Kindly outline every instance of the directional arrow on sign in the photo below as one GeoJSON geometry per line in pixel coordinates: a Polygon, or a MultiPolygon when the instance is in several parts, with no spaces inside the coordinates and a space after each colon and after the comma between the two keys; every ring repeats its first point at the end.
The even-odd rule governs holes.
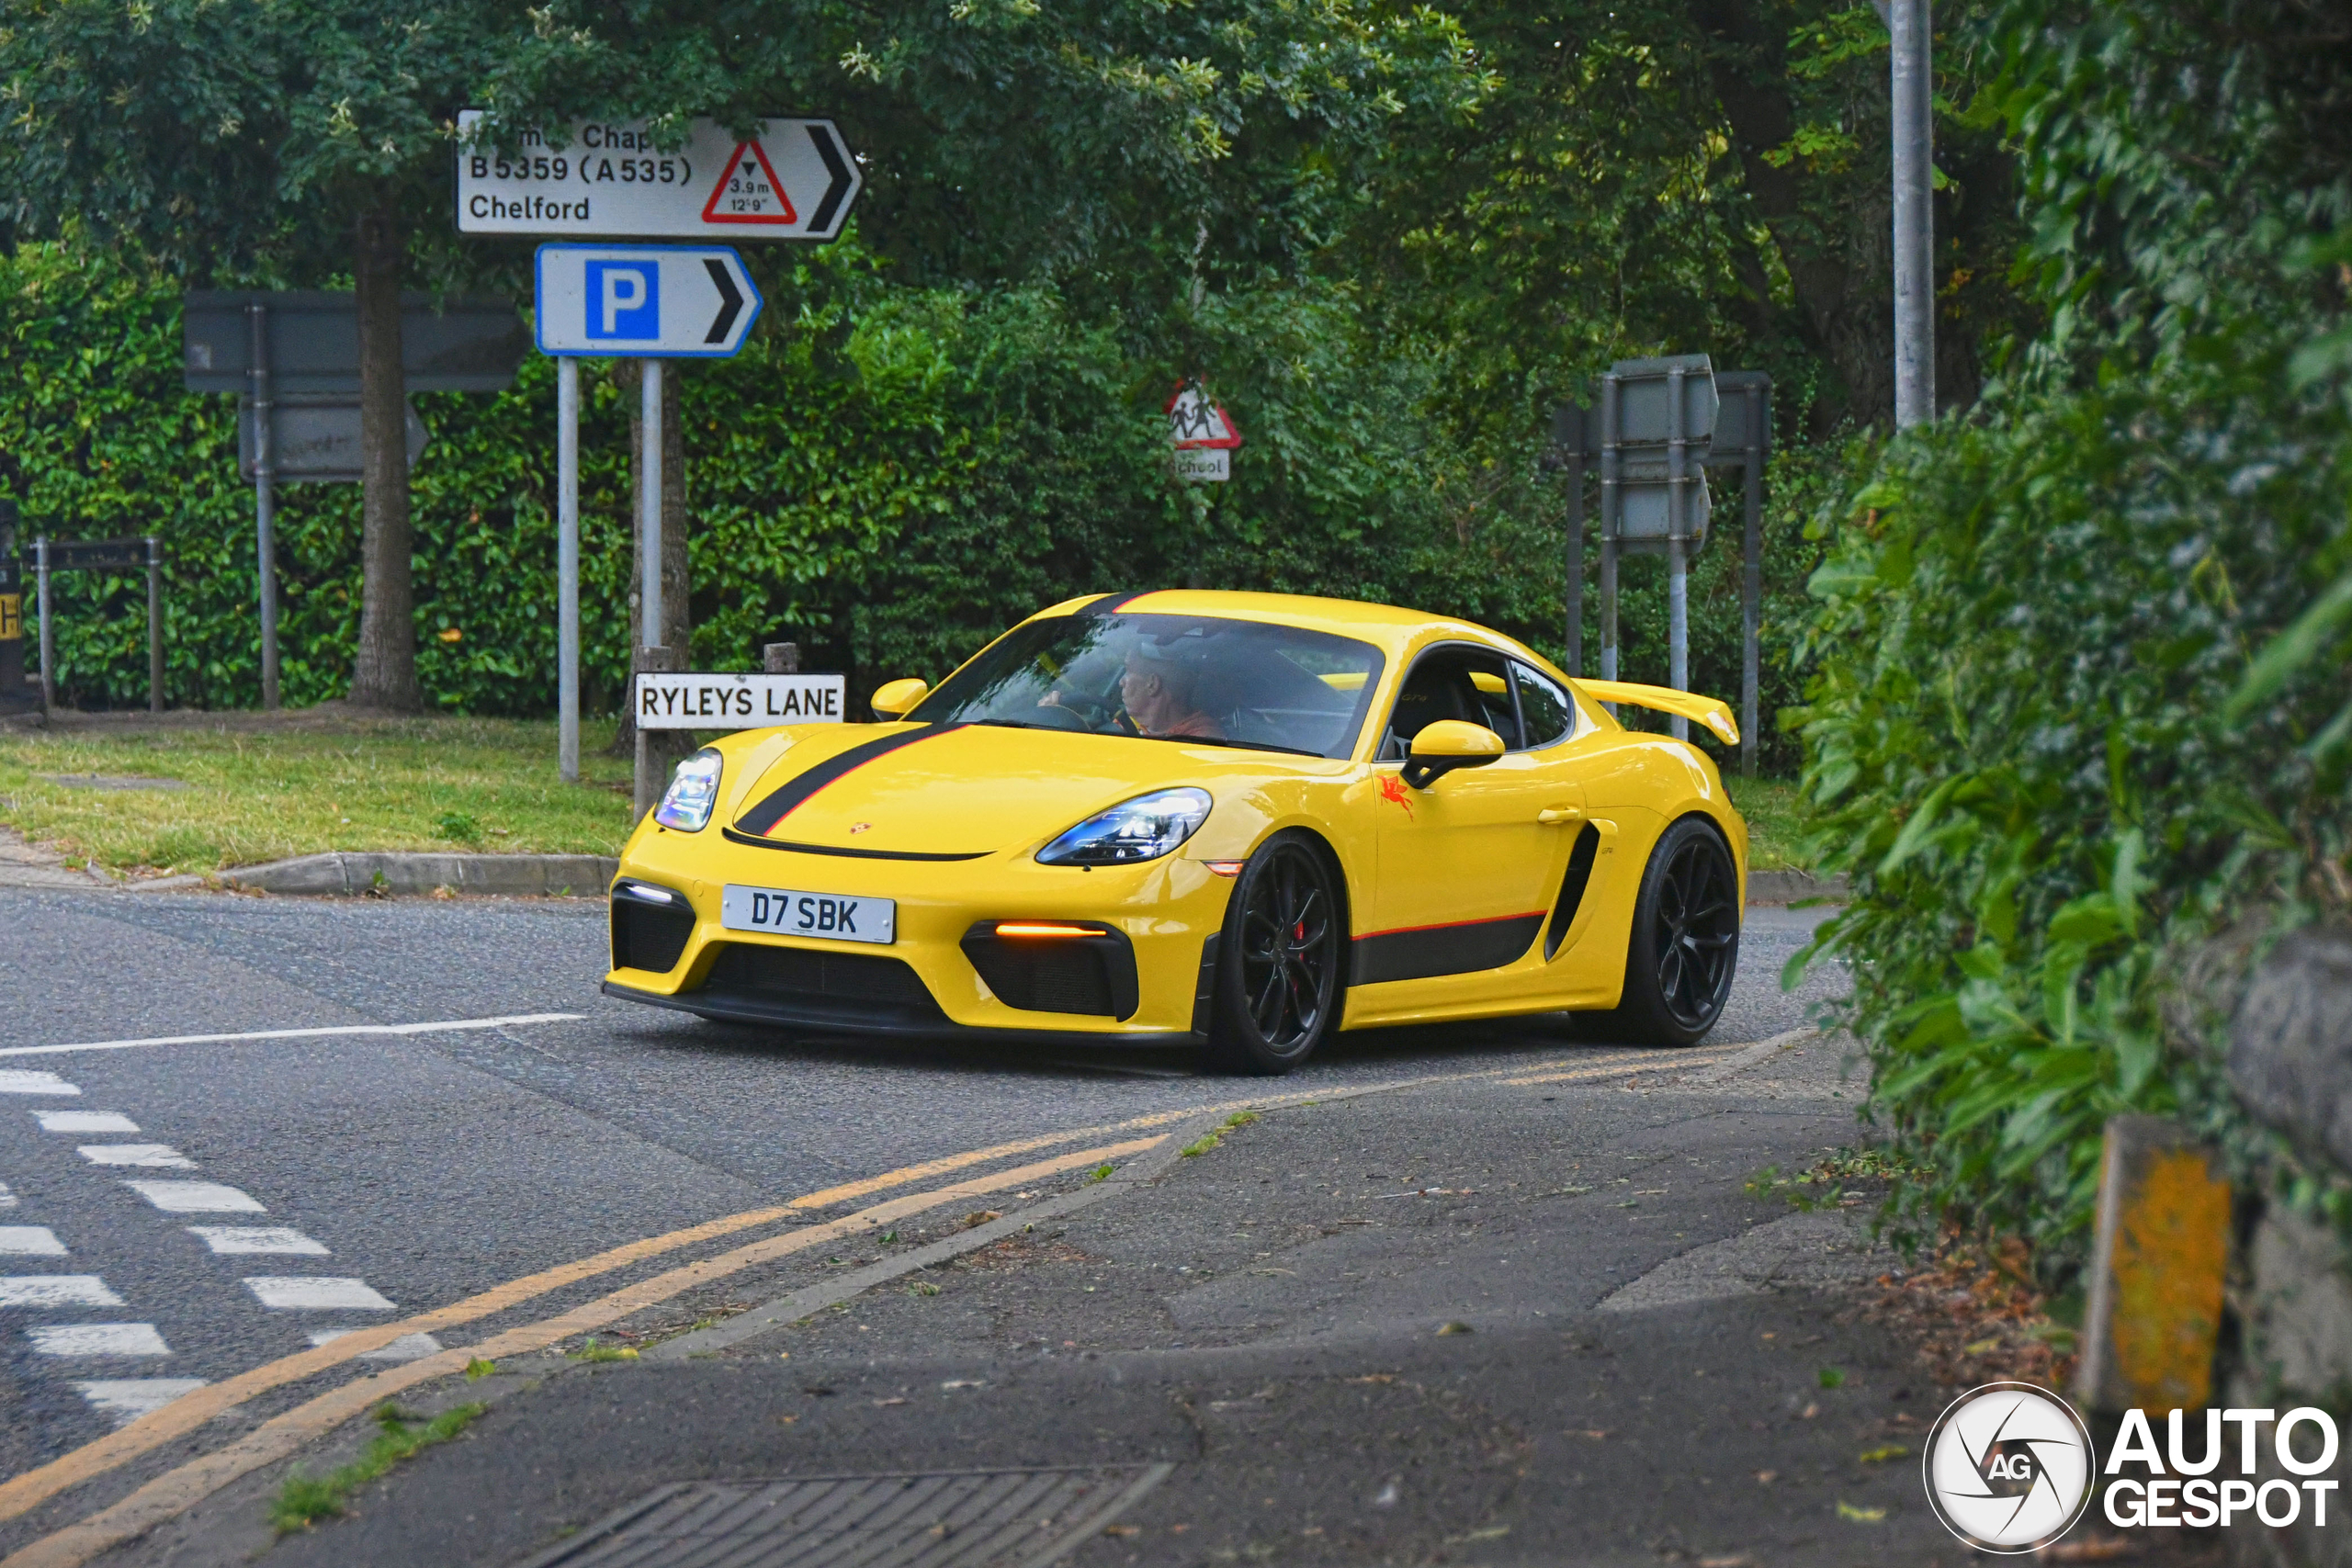
{"type": "Polygon", "coordinates": [[[546,355],[616,357],[724,357],[737,354],[764,303],[735,250],[721,246],[666,246],[551,243],[540,246],[537,255],[536,327],[538,348],[546,355]]]}

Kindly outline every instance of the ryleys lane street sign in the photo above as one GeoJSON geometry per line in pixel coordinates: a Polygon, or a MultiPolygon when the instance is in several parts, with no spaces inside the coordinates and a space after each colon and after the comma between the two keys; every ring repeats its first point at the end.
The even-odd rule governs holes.
{"type": "Polygon", "coordinates": [[[546,355],[609,357],[722,357],[736,355],[764,303],[735,250],[721,246],[558,244],[540,245],[537,254],[536,319],[538,348],[546,355]]]}
{"type": "Polygon", "coordinates": [[[839,234],[863,183],[858,165],[830,119],[775,118],[760,122],[750,138],[740,138],[712,119],[696,119],[683,146],[663,152],[646,122],[579,122],[564,130],[560,152],[540,130],[523,131],[516,150],[504,153],[474,140],[484,112],[466,109],[458,115],[457,217],[460,233],[705,239],[712,241],[829,241],[839,234]]]}

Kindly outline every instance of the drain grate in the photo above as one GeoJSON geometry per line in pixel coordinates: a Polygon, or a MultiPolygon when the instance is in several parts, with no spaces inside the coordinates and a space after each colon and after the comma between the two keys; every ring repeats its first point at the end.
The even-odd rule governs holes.
{"type": "Polygon", "coordinates": [[[1173,1471],[1172,1464],[1136,1466],[808,1477],[762,1482],[682,1483],[657,1490],[556,1548],[531,1557],[520,1568],[1045,1568],[1102,1529],[1173,1471]]]}

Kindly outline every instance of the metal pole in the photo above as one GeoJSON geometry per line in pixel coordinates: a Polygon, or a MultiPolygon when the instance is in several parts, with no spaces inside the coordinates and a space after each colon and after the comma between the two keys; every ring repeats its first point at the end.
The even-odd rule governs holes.
{"type": "Polygon", "coordinates": [[[1891,0],[1894,265],[1895,317],[1895,414],[1898,429],[1931,421],[1935,412],[1933,236],[1932,232],[1931,26],[1929,0],[1891,0]]]}
{"type": "Polygon", "coordinates": [[[1618,379],[1613,372],[1602,376],[1600,592],[1601,598],[1600,679],[1614,682],[1618,676],[1618,538],[1621,514],[1621,396],[1618,379]]]}
{"type": "Polygon", "coordinates": [[[1580,441],[1584,411],[1573,408],[1570,414],[1577,420],[1579,432],[1578,445],[1567,457],[1568,511],[1566,550],[1566,672],[1573,676],[1583,676],[1583,619],[1584,610],[1583,572],[1585,507],[1584,497],[1585,457],[1580,441]]]}
{"type": "Polygon", "coordinates": [[[261,648],[263,707],[273,711],[280,705],[277,589],[274,566],[273,416],[268,346],[267,306],[256,303],[247,307],[251,348],[250,376],[254,389],[257,572],[261,648]]]}
{"type": "MultiPolygon", "coordinates": [[[[641,670],[670,669],[662,655],[662,362],[656,359],[641,359],[640,549],[640,644],[639,666],[641,670]]],[[[634,793],[639,819],[657,803],[662,783],[656,778],[649,732],[640,726],[635,731],[634,793]]],[[[636,701],[633,683],[630,701],[636,701]]]]}
{"type": "Polygon", "coordinates": [[[564,783],[578,784],[580,776],[579,642],[579,498],[578,434],[579,392],[578,360],[564,356],[558,361],[559,443],[558,460],[559,643],[560,773],[564,783]]]}
{"type": "Polygon", "coordinates": [[[642,434],[640,469],[642,476],[640,547],[641,643],[648,647],[663,645],[662,563],[662,365],[659,359],[641,360],[642,434]]]}
{"type": "Polygon", "coordinates": [[[1748,779],[1757,775],[1760,746],[1758,729],[1761,569],[1760,493],[1770,429],[1770,383],[1747,389],[1747,443],[1743,463],[1744,555],[1743,592],[1742,773],[1748,779]]]}
{"type": "Polygon", "coordinates": [[[53,709],[55,702],[54,669],[55,665],[53,620],[51,592],[50,541],[45,536],[36,538],[37,610],[40,621],[40,686],[44,712],[53,709]]]}
{"type": "Polygon", "coordinates": [[[148,536],[145,541],[147,549],[148,626],[150,691],[150,713],[161,714],[164,711],[164,664],[162,643],[162,602],[161,581],[162,556],[159,537],[148,536]]]}
{"type": "MultiPolygon", "coordinates": [[[[1669,671],[1668,684],[1677,690],[1688,691],[1688,570],[1686,538],[1688,467],[1685,372],[1679,367],[1668,370],[1668,533],[1669,671]]],[[[1688,740],[1688,720],[1677,715],[1670,719],[1670,731],[1678,740],[1688,740]]]]}

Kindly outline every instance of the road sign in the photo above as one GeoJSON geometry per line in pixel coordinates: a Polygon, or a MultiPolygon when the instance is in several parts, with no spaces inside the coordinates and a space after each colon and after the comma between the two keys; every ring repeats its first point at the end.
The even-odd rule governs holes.
{"type": "Polygon", "coordinates": [[[749,140],[739,138],[712,119],[696,119],[683,147],[661,151],[648,122],[576,122],[563,133],[560,151],[543,132],[526,130],[513,154],[474,142],[484,111],[460,111],[457,172],[457,222],[460,233],[748,241],[830,240],[838,235],[863,185],[857,164],[831,119],[774,118],[762,121],[749,140]]]}
{"type": "MultiPolygon", "coordinates": [[[[297,395],[274,399],[270,447],[273,478],[279,482],[361,482],[361,408],[356,398],[297,395]]],[[[250,397],[239,398],[239,471],[249,483],[257,477],[254,402],[250,397]]],[[[403,402],[407,467],[413,470],[430,437],[413,408],[403,402]]]]}
{"type": "Polygon", "coordinates": [[[536,314],[538,347],[544,355],[613,357],[724,357],[736,354],[764,303],[735,250],[723,246],[653,246],[553,243],[537,248],[536,314]]]}
{"type": "Polygon", "coordinates": [[[1231,475],[1231,452],[1227,449],[1178,448],[1172,455],[1175,476],[1180,479],[1191,482],[1228,482],[1231,475]]]}
{"type": "MultiPolygon", "coordinates": [[[[251,392],[253,335],[247,307],[266,306],[267,365],[275,392],[356,397],[360,394],[356,296],[345,291],[188,291],[183,304],[185,385],[193,392],[251,392]]],[[[407,391],[498,391],[508,387],[529,344],[513,303],[497,299],[452,297],[440,300],[422,292],[402,295],[402,367],[407,391]]]]}
{"type": "Polygon", "coordinates": [[[839,675],[683,672],[673,673],[639,672],[634,678],[634,715],[639,729],[733,730],[795,724],[842,722],[845,704],[845,677],[839,675]]]}
{"type": "Polygon", "coordinates": [[[1211,402],[1196,381],[1182,382],[1163,407],[1169,418],[1171,445],[1178,450],[1235,449],[1243,443],[1236,426],[1222,407],[1211,402]]]}

